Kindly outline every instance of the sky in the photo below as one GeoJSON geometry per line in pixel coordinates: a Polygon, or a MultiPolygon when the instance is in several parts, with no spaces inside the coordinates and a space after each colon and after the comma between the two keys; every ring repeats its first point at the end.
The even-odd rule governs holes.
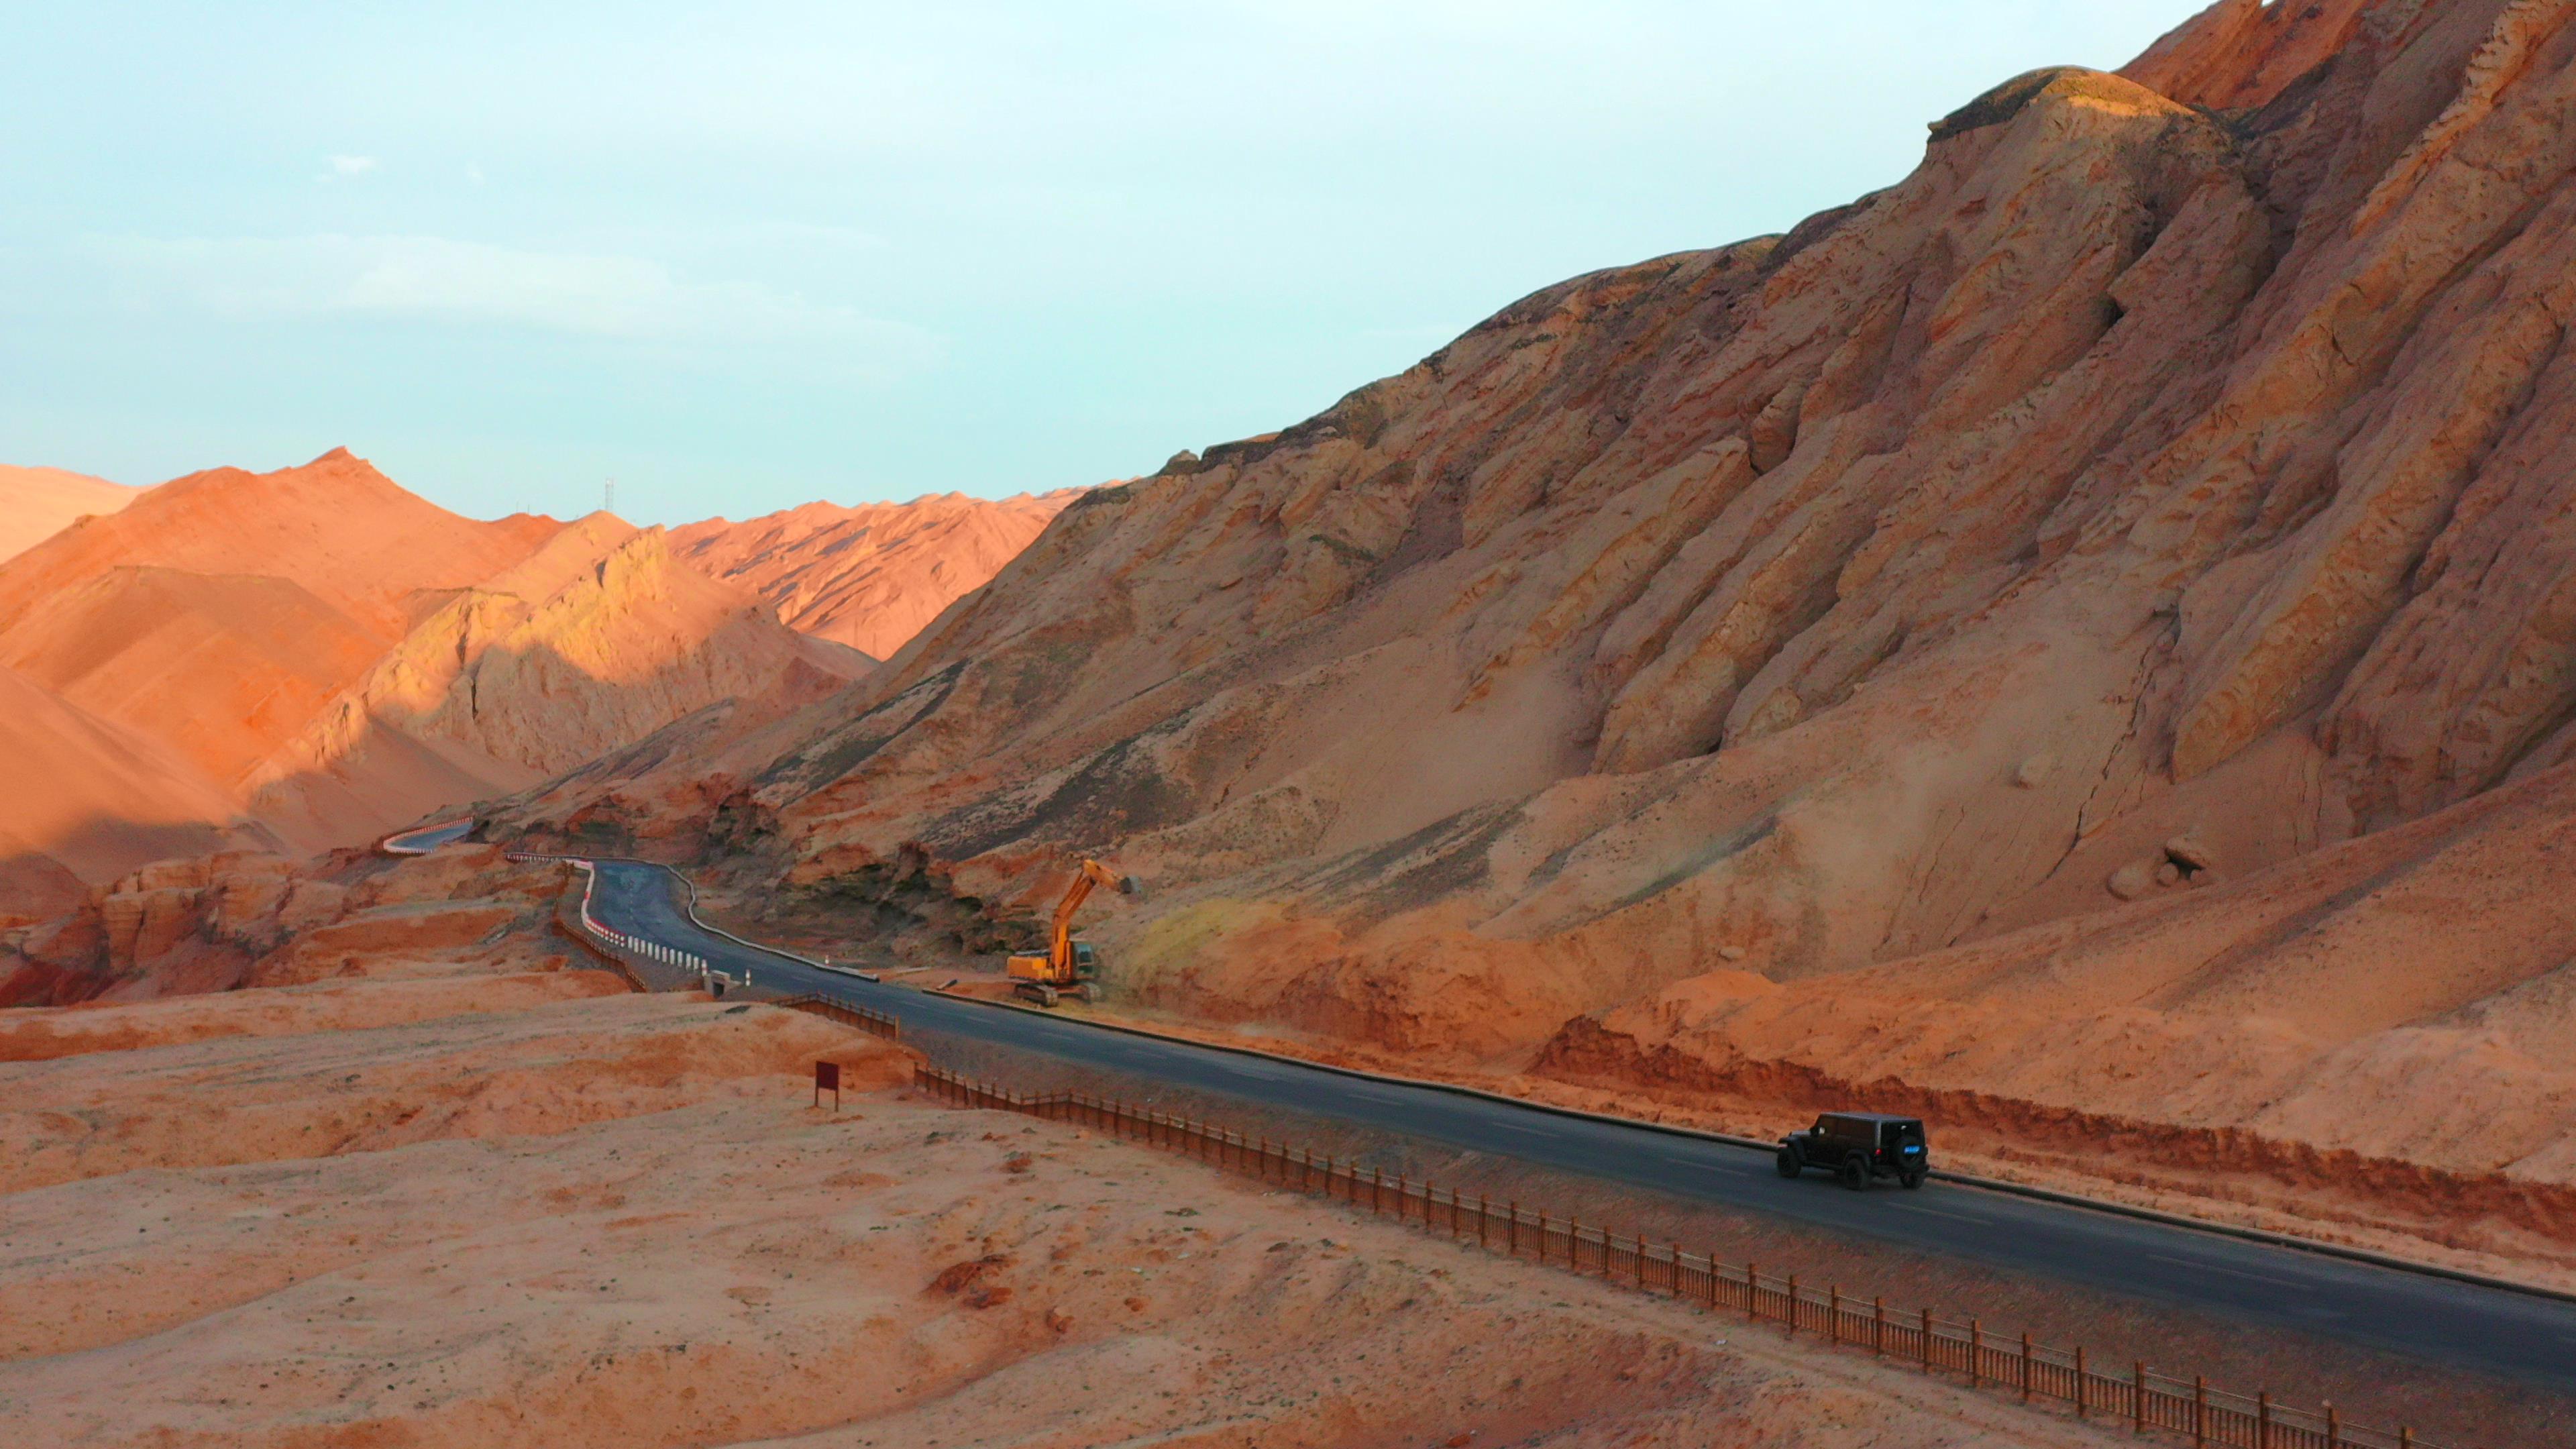
{"type": "Polygon", "coordinates": [[[613,477],[618,513],[647,524],[956,490],[990,497],[1149,473],[1173,453],[1288,425],[1420,358],[1525,293],[1590,270],[1766,233],[1900,179],[1921,160],[1926,125],[2003,79],[2044,64],[2120,65],[2202,5],[2196,0],[1848,0],[1831,7],[1732,0],[1107,0],[676,4],[86,2],[15,9],[0,62],[0,462],[63,467],[142,485],[220,464],[274,469],[345,444],[418,493],[469,515],[588,512],[613,477]]]}

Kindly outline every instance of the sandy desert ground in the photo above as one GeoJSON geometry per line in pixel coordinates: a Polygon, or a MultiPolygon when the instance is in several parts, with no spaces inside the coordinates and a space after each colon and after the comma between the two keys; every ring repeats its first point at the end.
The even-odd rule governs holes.
{"type": "Polygon", "coordinates": [[[1688,1309],[1468,1250],[1076,1129],[914,1100],[907,1049],[781,1008],[629,994],[604,972],[429,963],[399,950],[329,982],[0,1015],[0,1138],[14,1167],[0,1198],[0,1415],[19,1442],[73,1445],[329,1445],[1467,1444],[2079,1445],[2113,1437],[1912,1375],[1754,1335],[1688,1309]],[[840,1111],[809,1106],[811,1061],[840,1060],[853,1093],[840,1111]]]}

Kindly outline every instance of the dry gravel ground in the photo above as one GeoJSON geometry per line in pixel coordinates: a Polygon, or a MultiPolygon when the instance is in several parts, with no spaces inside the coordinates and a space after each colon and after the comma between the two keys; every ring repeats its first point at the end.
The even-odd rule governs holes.
{"type": "MultiPolygon", "coordinates": [[[[1667,1304],[1481,1254],[1074,1129],[904,1099],[905,1051],[794,1013],[666,997],[558,1001],[533,1008],[250,1038],[192,1040],[185,1002],[89,1010],[89,1040],[171,1042],[0,1066],[15,1168],[0,1196],[0,1422],[12,1444],[165,1446],[730,1445],[1458,1444],[2077,1445],[2117,1436],[1667,1304]],[[807,1062],[828,1052],[865,1087],[840,1114],[808,1107],[807,1062]],[[150,1013],[150,1032],[104,1018],[150,1013]]],[[[387,1016],[364,982],[301,998],[305,1024],[324,1028],[323,1000],[372,1023],[387,1016]]],[[[205,1011],[241,1013],[240,998],[209,997],[205,1011]]]]}

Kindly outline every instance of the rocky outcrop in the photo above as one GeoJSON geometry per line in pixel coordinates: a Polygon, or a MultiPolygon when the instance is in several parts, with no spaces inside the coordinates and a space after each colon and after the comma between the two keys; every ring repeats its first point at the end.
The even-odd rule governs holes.
{"type": "Polygon", "coordinates": [[[394,863],[367,857],[302,866],[280,855],[237,851],[155,862],[89,893],[73,910],[49,920],[0,932],[0,1006],[60,1005],[92,1000],[139,1000],[343,978],[469,975],[494,969],[549,969],[537,935],[568,880],[564,866],[513,862],[492,846],[452,846],[423,858],[394,863]]]}
{"type": "MultiPolygon", "coordinates": [[[[1491,1062],[1525,1061],[1574,1017],[1641,1007],[1714,972],[1830,996],[1859,972],[1902,1002],[1912,961],[2056,923],[2203,899],[2344,842],[2465,809],[2576,754],[2576,671],[2567,668],[2570,371],[2561,342],[2576,265],[2576,5],[2528,0],[2226,0],[2120,74],[2061,69],[2013,80],[1938,123],[1912,177],[1783,234],[1583,276],[1520,301],[1415,367],[1282,432],[1210,448],[1073,504],[1022,554],[744,780],[729,840],[801,890],[921,847],[979,900],[1038,900],[1072,853],[1109,854],[1159,887],[1144,905],[1106,902],[1091,930],[1135,998],[1200,1014],[1491,1062]]],[[[2308,1018],[2344,1008],[2298,994],[2233,1050],[2265,1081],[2450,1013],[2498,1010],[2552,968],[2519,955],[2512,969],[2428,996],[2392,989],[2354,1047],[2308,1018]]],[[[2016,1089],[2085,1105],[2090,1025],[2032,1042],[2016,1089]]],[[[2364,930],[2344,992],[2407,974],[2364,930]]],[[[2080,1011],[2127,1022],[2111,979],[2080,1011]]],[[[2471,1096],[2533,1086],[2536,1057],[2471,1096]]]]}

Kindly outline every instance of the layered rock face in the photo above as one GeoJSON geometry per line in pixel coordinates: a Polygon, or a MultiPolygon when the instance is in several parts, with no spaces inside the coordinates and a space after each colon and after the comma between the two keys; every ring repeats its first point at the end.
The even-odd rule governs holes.
{"type": "Polygon", "coordinates": [[[11,558],[83,517],[111,514],[125,507],[141,490],[61,469],[0,465],[0,560],[11,558]]]}
{"type": "Polygon", "coordinates": [[[0,885],[21,917],[61,905],[65,878],[98,885],[157,857],[242,842],[309,851],[356,842],[425,813],[524,786],[732,698],[817,699],[867,667],[854,652],[788,631],[759,599],[675,563],[663,538],[602,515],[570,526],[524,515],[489,523],[456,517],[404,491],[363,461],[338,450],[306,466],[262,475],[219,469],[161,485],[115,516],[84,519],[0,567],[0,686],[16,703],[0,736],[18,742],[0,799],[0,885]]]}
{"type": "Polygon", "coordinates": [[[989,501],[960,494],[929,495],[904,503],[846,507],[820,502],[738,523],[719,518],[682,527],[671,534],[675,555],[711,576],[746,588],[771,603],[790,628],[848,646],[879,660],[889,659],[953,601],[990,579],[1083,490],[1066,489],[989,501]]]}
{"type": "MultiPolygon", "coordinates": [[[[2242,1121],[2265,1090],[2190,1098],[2155,1052],[2117,1094],[2086,1066],[2097,1021],[2143,1022],[2144,1039],[2199,1039],[2210,1022],[2262,1040],[2267,1081],[2331,1070],[2432,1111],[2400,1033],[2498,1030],[2463,1112],[2539,1090],[2560,1138],[2576,1111],[2566,1038],[2505,1025],[2552,995],[2567,934],[2476,970],[2420,972],[2389,912],[2337,936],[2326,978],[2282,942],[2312,924],[2291,910],[2261,943],[2195,927],[2225,913],[2171,906],[2315,857],[2356,882],[2377,833],[2430,817],[2468,843],[2501,819],[2479,803],[2510,780],[2553,791],[2575,740],[2574,367],[2560,347],[2576,280],[2576,4],[2528,0],[2228,0],[2119,74],[2050,70],[2007,83],[1934,126],[1923,165],[1901,184],[1776,236],[1585,276],[1520,301],[1431,358],[1282,433],[1223,446],[1074,502],[1036,542],[702,821],[719,848],[772,860],[790,887],[822,887],[916,845],[975,897],[1043,900],[1073,853],[1109,854],[1155,887],[1146,904],[1104,903],[1095,927],[1131,1000],[1434,1057],[1515,1064],[1705,977],[1696,1002],[1787,988],[1850,1042],[1934,996],[1991,1002],[2013,1058],[1967,1074],[2025,1099],[2242,1121]],[[2063,954],[2059,923],[2100,916],[2141,939],[2155,971],[2063,954]],[[1946,952],[2006,940],[1978,960],[2084,974],[2083,989],[2031,994],[1946,952]]],[[[1735,1037],[1724,1010],[1698,1008],[1656,1042],[1714,1063],[1804,1050],[1796,1032],[1735,1037]]],[[[2500,1137],[2455,1165],[2576,1178],[2500,1137]]],[[[2412,1152],[2423,1116],[2351,1131],[2362,1150],[2412,1152]]],[[[536,797],[514,819],[555,821],[601,794],[536,797]]]]}

